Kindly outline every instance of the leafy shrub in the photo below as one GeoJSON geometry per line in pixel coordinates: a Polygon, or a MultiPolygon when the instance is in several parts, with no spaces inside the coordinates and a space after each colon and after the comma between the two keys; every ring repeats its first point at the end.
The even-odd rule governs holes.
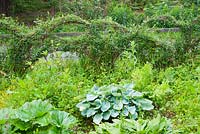
{"type": "Polygon", "coordinates": [[[113,9],[110,9],[108,16],[111,16],[113,20],[120,24],[125,25],[131,24],[133,20],[133,15],[134,17],[133,10],[132,12],[131,8],[124,4],[120,4],[118,5],[117,5],[113,7],[111,8],[113,9]]]}
{"type": "Polygon", "coordinates": [[[138,59],[136,57],[136,53],[137,53],[135,49],[136,45],[134,41],[133,41],[129,44],[131,45],[130,48],[126,49],[127,50],[123,52],[120,56],[115,63],[115,67],[114,70],[115,74],[119,74],[117,75],[123,78],[130,79],[130,76],[133,70],[136,68],[138,59]]]}
{"type": "Polygon", "coordinates": [[[41,54],[45,51],[51,51],[57,49],[57,47],[54,43],[54,40],[50,39],[50,34],[46,35],[43,34],[45,33],[49,33],[54,31],[57,27],[58,26],[63,25],[67,23],[71,23],[86,24],[87,26],[87,22],[82,20],[82,19],[77,16],[71,15],[68,15],[64,16],[60,16],[53,18],[49,18],[49,20],[45,21],[36,21],[37,25],[31,28],[20,23],[9,17],[3,17],[0,21],[1,29],[6,30],[4,31],[9,31],[12,37],[9,45],[8,52],[6,59],[6,66],[5,68],[9,71],[7,72],[11,72],[13,71],[17,73],[24,73],[26,69],[31,66],[27,63],[32,63],[38,60],[38,58],[39,58],[45,55],[41,54]]]}
{"type": "MultiPolygon", "coordinates": [[[[85,74],[79,63],[77,61],[51,60],[47,61],[43,58],[41,59],[32,66],[32,71],[28,72],[24,77],[20,78],[19,77],[11,79],[10,86],[6,88],[12,92],[6,94],[10,97],[6,100],[4,100],[7,106],[17,107],[23,104],[28,101],[31,101],[36,99],[40,99],[44,100],[48,99],[53,105],[71,113],[78,113],[75,107],[74,107],[79,101],[80,96],[85,94],[88,88],[92,86],[95,83],[85,77],[85,74]]],[[[3,82],[2,85],[3,87],[3,82]]]]}
{"type": "Polygon", "coordinates": [[[152,105],[152,101],[149,100],[144,98],[142,93],[133,90],[133,84],[129,84],[127,85],[121,86],[117,85],[113,85],[98,87],[94,86],[93,91],[89,94],[87,94],[86,99],[79,103],[77,106],[81,112],[82,115],[88,118],[89,117],[93,117],[93,122],[97,124],[98,124],[103,120],[108,120],[112,118],[115,118],[119,116],[123,116],[128,117],[132,119],[136,119],[138,116],[138,112],[141,110],[146,110],[148,111],[153,109],[155,107],[152,105]]]}
{"type": "Polygon", "coordinates": [[[122,52],[127,48],[128,48],[130,35],[124,34],[122,34],[118,32],[110,31],[110,32],[105,34],[97,33],[97,35],[93,36],[89,36],[85,42],[83,43],[88,45],[86,47],[82,46],[83,49],[80,49],[80,52],[84,59],[83,60],[82,64],[84,67],[85,65],[87,70],[88,69],[87,67],[92,67],[96,69],[97,73],[98,72],[103,68],[109,69],[114,67],[114,64],[117,59],[122,52]]]}
{"type": "Polygon", "coordinates": [[[150,85],[153,80],[154,76],[153,78],[153,70],[151,64],[146,64],[141,68],[138,67],[132,71],[132,79],[135,83],[135,88],[141,90],[139,91],[144,91],[147,86],[150,85]]]}
{"type": "Polygon", "coordinates": [[[22,132],[45,133],[68,133],[70,132],[70,128],[76,123],[76,119],[72,116],[65,112],[56,110],[55,109],[52,105],[47,102],[49,101],[35,100],[31,102],[27,102],[19,108],[17,109],[12,109],[8,108],[0,110],[0,132],[3,133],[13,133],[17,132],[24,133],[22,132]]]}
{"type": "MultiPolygon", "coordinates": [[[[158,102],[159,104],[160,109],[164,114],[172,119],[174,123],[176,128],[181,130],[184,133],[198,133],[200,129],[199,127],[200,123],[198,119],[199,117],[199,113],[198,111],[200,110],[199,95],[200,91],[198,90],[200,86],[200,74],[199,59],[196,59],[196,60],[195,64],[180,65],[180,66],[172,68],[170,68],[160,71],[158,75],[157,76],[158,78],[157,83],[167,83],[171,91],[171,95],[169,95],[165,94],[166,99],[163,99],[163,96],[161,102],[158,102]]],[[[163,90],[162,87],[159,91],[160,93],[164,91],[163,90]]]]}
{"type": "Polygon", "coordinates": [[[148,20],[146,21],[148,22],[146,22],[149,27],[153,27],[166,28],[176,27],[178,26],[176,22],[176,20],[173,16],[165,15],[161,15],[163,16],[159,16],[153,17],[148,20]]]}
{"type": "Polygon", "coordinates": [[[170,3],[170,1],[166,2],[164,2],[156,4],[157,5],[151,5],[153,4],[148,5],[144,10],[145,11],[145,15],[150,17],[153,16],[159,16],[166,15],[166,14],[170,16],[172,16],[177,20],[188,21],[192,20],[199,15],[199,12],[198,5],[193,5],[195,4],[188,6],[188,7],[183,4],[183,5],[174,4],[170,3]]]}
{"type": "Polygon", "coordinates": [[[97,1],[95,0],[87,1],[89,0],[79,0],[77,1],[60,1],[60,4],[57,4],[59,9],[61,12],[65,12],[78,15],[79,16],[85,19],[93,19],[102,18],[104,14],[104,12],[105,2],[103,2],[104,0],[97,1]]]}
{"type": "Polygon", "coordinates": [[[172,134],[173,132],[171,121],[166,118],[159,115],[157,117],[151,120],[144,120],[140,119],[136,121],[135,120],[125,119],[115,119],[114,118],[113,123],[103,123],[98,126],[96,126],[95,132],[91,132],[91,134],[129,134],[133,133],[142,134],[172,134]]]}
{"type": "Polygon", "coordinates": [[[58,3],[54,1],[56,0],[50,0],[47,2],[46,2],[39,0],[30,1],[26,0],[12,0],[11,2],[12,8],[12,12],[15,13],[19,13],[31,11],[36,11],[41,10],[45,8],[50,8],[52,5],[58,3]]]}

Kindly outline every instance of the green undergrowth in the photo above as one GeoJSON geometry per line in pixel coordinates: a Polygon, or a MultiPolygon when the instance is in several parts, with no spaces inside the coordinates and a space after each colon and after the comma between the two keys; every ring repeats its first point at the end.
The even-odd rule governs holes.
{"type": "MultiPolygon", "coordinates": [[[[66,134],[66,130],[70,129],[69,133],[112,134],[125,134],[129,133],[148,134],[172,134],[176,133],[189,134],[187,133],[198,134],[200,130],[200,91],[199,28],[199,11],[198,3],[193,3],[189,8],[185,5],[188,2],[155,1],[154,5],[141,0],[141,7],[131,7],[139,2],[125,1],[121,2],[113,1],[84,1],[59,1],[64,3],[63,4],[56,2],[54,6],[56,10],[65,11],[70,14],[61,13],[53,17],[48,16],[47,20],[43,19],[37,19],[34,25],[29,27],[9,17],[2,16],[0,20],[1,23],[0,34],[11,34],[13,38],[4,38],[0,42],[0,114],[0,132],[9,132],[3,130],[11,130],[11,134],[16,132],[26,133],[39,132],[40,129],[48,130],[48,132],[66,134]],[[78,58],[74,60],[65,59],[60,57],[47,58],[48,54],[61,53],[68,51],[77,53],[78,58]],[[68,116],[75,117],[77,122],[70,128],[66,127],[63,118],[68,116]],[[70,32],[69,35],[84,34],[76,37],[63,37],[53,36],[53,34],[58,32],[70,32]],[[46,102],[53,107],[47,111],[39,108],[46,102]],[[54,118],[49,116],[56,114],[55,118],[59,118],[56,124],[54,118]],[[174,27],[176,31],[164,31],[174,27]],[[24,111],[28,116],[24,118],[24,111]],[[53,130],[59,130],[59,132],[53,132],[53,130]],[[8,118],[7,114],[13,115],[8,118]],[[35,107],[40,109],[35,111],[35,107]],[[76,15],[70,15],[71,12],[76,15]]],[[[17,3],[16,7],[20,7],[18,12],[26,10],[34,11],[38,9],[31,10],[34,4],[26,7],[24,1],[21,3],[17,3]]],[[[53,5],[50,3],[43,8],[49,8],[53,5]]]]}
{"type": "Polygon", "coordinates": [[[130,53],[125,52],[121,59],[118,59],[112,72],[103,72],[100,74],[90,71],[90,75],[82,68],[80,62],[78,61],[51,60],[47,61],[44,59],[40,59],[37,63],[30,68],[32,68],[23,78],[13,77],[8,80],[5,78],[1,78],[1,97],[0,101],[1,107],[10,107],[17,108],[24,104],[25,102],[37,99],[48,100],[56,107],[60,110],[63,110],[70,113],[79,119],[80,124],[76,131],[82,131],[87,132],[92,129],[92,124],[90,119],[86,119],[81,116],[76,107],[76,104],[82,100],[89,91],[95,84],[99,86],[108,85],[112,83],[119,84],[124,84],[132,82],[135,84],[134,90],[144,92],[144,96],[148,96],[153,101],[154,109],[151,113],[141,114],[140,117],[147,118],[156,117],[157,113],[172,120],[173,127],[183,133],[187,133],[191,132],[196,133],[200,130],[200,118],[199,114],[200,108],[200,100],[199,96],[200,82],[199,83],[200,75],[200,67],[198,62],[194,60],[193,64],[184,64],[177,67],[171,67],[159,70],[153,68],[151,64],[139,65],[134,61],[129,59],[130,53]]]}

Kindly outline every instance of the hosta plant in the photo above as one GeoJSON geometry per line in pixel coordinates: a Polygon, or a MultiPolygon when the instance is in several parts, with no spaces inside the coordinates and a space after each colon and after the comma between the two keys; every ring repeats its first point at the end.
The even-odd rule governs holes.
{"type": "Polygon", "coordinates": [[[25,133],[29,132],[34,133],[48,133],[55,134],[70,133],[70,129],[76,121],[74,117],[63,111],[56,110],[48,101],[36,100],[35,100],[31,102],[26,102],[24,105],[17,109],[13,109],[9,108],[3,109],[0,110],[0,133],[7,134],[7,133],[11,134],[16,133],[25,133]]]}
{"type": "Polygon", "coordinates": [[[78,104],[77,105],[77,106],[81,112],[81,114],[85,117],[92,117],[94,123],[98,124],[103,120],[109,120],[113,118],[117,118],[121,116],[132,119],[136,119],[138,116],[138,112],[142,110],[146,110],[148,111],[153,109],[154,107],[151,100],[144,98],[142,93],[137,91],[133,90],[134,85],[132,84],[128,84],[123,86],[118,85],[114,85],[104,86],[100,87],[94,86],[90,94],[87,94],[86,99],[85,99],[78,104]]]}

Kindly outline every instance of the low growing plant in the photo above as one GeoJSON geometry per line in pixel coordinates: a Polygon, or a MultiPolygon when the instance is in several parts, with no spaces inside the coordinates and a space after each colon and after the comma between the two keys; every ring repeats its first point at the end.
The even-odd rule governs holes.
{"type": "Polygon", "coordinates": [[[35,100],[31,102],[26,102],[24,105],[17,109],[6,108],[0,110],[0,133],[6,134],[7,133],[11,133],[9,134],[16,133],[25,133],[29,132],[36,133],[46,133],[57,134],[61,134],[66,133],[64,134],[70,133],[70,129],[76,121],[76,119],[68,113],[63,111],[56,110],[48,101],[36,100],[35,100]]]}
{"type": "Polygon", "coordinates": [[[152,101],[149,100],[143,97],[143,93],[133,90],[134,85],[132,84],[122,86],[118,85],[112,85],[104,86],[100,87],[94,86],[91,93],[86,95],[86,99],[77,104],[77,106],[81,112],[82,115],[87,118],[92,117],[94,123],[98,124],[103,120],[109,120],[112,118],[116,118],[120,116],[128,117],[128,118],[132,119],[136,119],[138,116],[138,112],[141,110],[146,110],[148,111],[153,109],[155,107],[152,105],[152,101]]]}
{"type": "Polygon", "coordinates": [[[108,122],[100,124],[99,126],[96,126],[95,130],[97,131],[89,133],[92,134],[130,134],[134,133],[141,134],[172,134],[173,132],[171,121],[166,118],[159,115],[157,117],[151,120],[136,120],[138,121],[127,119],[115,119],[114,118],[113,123],[108,123],[108,122]]]}

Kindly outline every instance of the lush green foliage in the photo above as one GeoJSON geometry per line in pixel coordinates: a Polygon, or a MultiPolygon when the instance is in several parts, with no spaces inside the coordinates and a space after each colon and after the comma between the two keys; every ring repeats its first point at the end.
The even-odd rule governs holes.
{"type": "MultiPolygon", "coordinates": [[[[57,107],[61,107],[62,109],[67,110],[71,113],[76,113],[76,108],[74,107],[79,101],[80,96],[84,94],[87,90],[90,87],[95,83],[90,80],[84,76],[84,72],[80,66],[76,61],[72,61],[68,60],[66,61],[59,59],[46,61],[45,59],[41,59],[34,65],[32,65],[33,70],[29,73],[23,78],[16,78],[12,80],[11,79],[12,86],[9,87],[10,95],[12,96],[9,101],[6,101],[7,105],[11,105],[15,107],[17,107],[23,104],[27,101],[35,100],[36,99],[40,99],[44,100],[48,99],[53,105],[57,107]],[[69,69],[70,68],[72,68],[73,66],[73,70],[69,69]],[[80,89],[81,86],[81,91],[80,89]]],[[[7,82],[6,80],[4,83],[7,82]]],[[[3,86],[3,82],[2,85],[3,86]]],[[[2,88],[3,91],[3,87],[2,88]]]]}
{"type": "MultiPolygon", "coordinates": [[[[140,25],[143,26],[137,26],[125,27],[109,19],[88,20],[84,20],[77,16],[73,15],[61,15],[54,18],[50,18],[46,21],[36,20],[37,25],[30,28],[17,22],[10,18],[3,17],[0,22],[2,33],[9,33],[13,35],[13,38],[7,43],[9,43],[6,54],[1,53],[0,56],[2,71],[11,72],[13,71],[23,73],[30,64],[34,62],[39,58],[43,56],[43,51],[53,51],[57,49],[67,51],[77,51],[83,59],[85,66],[92,66],[96,66],[96,70],[102,70],[101,67],[105,68],[106,66],[113,68],[114,63],[121,53],[129,47],[131,41],[135,41],[136,46],[135,48],[137,52],[136,55],[138,59],[141,63],[152,62],[155,67],[162,67],[179,64],[185,60],[185,59],[193,57],[198,51],[199,47],[197,47],[199,43],[199,23],[197,14],[193,16],[186,22],[182,19],[177,20],[171,15],[158,16],[148,19],[148,13],[147,11],[146,23],[140,25]],[[84,30],[85,34],[76,38],[52,38],[51,34],[61,28],[66,24],[75,24],[82,25],[84,30]],[[149,32],[149,28],[146,25],[151,27],[155,25],[158,27],[167,27],[178,26],[180,29],[180,35],[177,39],[170,42],[166,38],[165,40],[161,39],[153,32],[149,32]]],[[[115,20],[120,17],[121,9],[116,9],[117,13],[113,16],[115,20]]],[[[124,25],[134,23],[133,21],[126,20],[124,25]]],[[[122,6],[123,10],[126,10],[126,6],[122,6]]],[[[129,16],[130,19],[135,19],[129,16]]],[[[195,13],[199,11],[194,10],[195,13]]],[[[138,25],[137,19],[136,24],[138,25]]]]}
{"type": "Polygon", "coordinates": [[[53,106],[46,101],[36,100],[35,100],[31,102],[26,102],[24,105],[17,109],[12,109],[8,108],[2,109],[0,111],[0,132],[4,134],[9,133],[17,133],[30,132],[30,131],[34,133],[49,133],[56,134],[61,133],[59,134],[67,133],[65,134],[70,133],[70,129],[72,125],[76,123],[76,119],[67,113],[63,111],[59,111],[54,109],[53,106]]]}
{"type": "Polygon", "coordinates": [[[128,84],[123,86],[115,85],[104,86],[100,87],[94,86],[91,92],[91,93],[86,95],[86,99],[79,103],[77,106],[81,112],[82,115],[88,118],[89,117],[93,116],[93,122],[97,124],[98,124],[103,120],[109,120],[112,118],[116,118],[119,116],[123,116],[128,117],[132,119],[137,119],[138,117],[138,112],[141,110],[146,110],[148,111],[153,109],[154,107],[151,101],[147,99],[143,98],[143,94],[139,92],[133,90],[133,84],[128,84]]]}
{"type": "Polygon", "coordinates": [[[130,7],[129,7],[126,5],[120,4],[122,5],[117,5],[111,9],[110,10],[108,15],[112,17],[112,19],[120,24],[127,25],[132,23],[133,21],[133,15],[135,15],[131,12],[133,12],[130,7]]]}
{"type": "Polygon", "coordinates": [[[45,12],[50,9],[53,13],[45,14],[46,18],[39,18],[28,26],[15,19],[1,15],[0,23],[0,108],[6,108],[0,110],[0,133],[86,133],[148,133],[152,134],[157,133],[200,133],[200,101],[199,97],[200,91],[200,65],[199,61],[200,30],[200,10],[198,1],[194,1],[182,0],[178,1],[164,0],[162,2],[157,0],[139,0],[135,1],[129,0],[124,1],[108,0],[72,0],[68,1],[64,0],[43,2],[36,0],[31,4],[26,4],[31,1],[21,0],[13,0],[19,8],[17,12],[28,11],[18,17],[25,15],[26,20],[33,16],[39,16],[38,12],[45,12]],[[74,127],[64,121],[75,120],[69,113],[76,117],[77,122],[74,127]],[[77,58],[63,58],[63,53],[75,54],[77,58]],[[55,10],[61,13],[51,17],[55,10]],[[131,84],[127,85],[125,83],[134,83],[134,89],[131,84]],[[76,106],[82,111],[82,116],[76,106]],[[64,117],[63,122],[58,121],[64,117]],[[97,85],[91,90],[92,85],[97,85]],[[31,13],[28,17],[25,13],[31,13]],[[48,100],[51,104],[46,101],[40,100],[48,100]],[[57,55],[52,58],[51,55],[57,55]],[[109,85],[100,87],[102,85],[109,85]]]}
{"type": "Polygon", "coordinates": [[[172,134],[173,132],[172,126],[171,122],[167,119],[162,117],[161,118],[159,114],[157,117],[151,120],[136,120],[138,121],[127,119],[115,119],[114,118],[113,123],[106,123],[108,122],[98,125],[100,126],[96,126],[96,132],[91,132],[91,134],[129,134],[133,133],[142,134],[172,134]]]}
{"type": "Polygon", "coordinates": [[[30,1],[26,0],[12,0],[11,3],[12,7],[11,8],[12,14],[27,12],[41,10],[41,9],[50,8],[51,6],[56,4],[57,2],[54,0],[50,0],[47,2],[39,0],[30,1]]]}

